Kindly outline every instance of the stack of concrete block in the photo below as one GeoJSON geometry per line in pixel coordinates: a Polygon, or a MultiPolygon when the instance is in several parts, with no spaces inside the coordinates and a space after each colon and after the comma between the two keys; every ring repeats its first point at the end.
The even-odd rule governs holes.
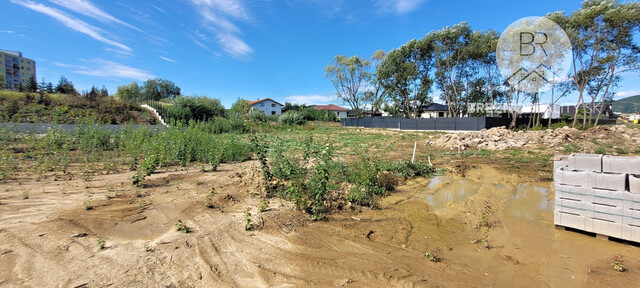
{"type": "Polygon", "coordinates": [[[567,227],[632,241],[640,242],[640,157],[622,157],[587,154],[573,154],[567,157],[559,157],[554,160],[555,201],[554,220],[555,225],[567,227]]]}

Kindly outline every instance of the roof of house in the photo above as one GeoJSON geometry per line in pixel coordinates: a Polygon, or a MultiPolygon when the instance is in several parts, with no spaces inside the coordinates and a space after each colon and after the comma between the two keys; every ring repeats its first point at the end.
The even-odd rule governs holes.
{"type": "Polygon", "coordinates": [[[263,98],[265,99],[259,99],[256,101],[246,101],[250,103],[249,104],[253,105],[261,102],[269,100],[281,106],[285,106],[280,103],[272,99],[268,98],[263,98]]]}
{"type": "Polygon", "coordinates": [[[432,103],[425,111],[448,111],[448,106],[446,105],[436,103],[432,103]]]}
{"type": "Polygon", "coordinates": [[[339,106],[331,104],[327,105],[320,105],[313,107],[317,110],[321,110],[336,111],[345,111],[343,112],[349,111],[349,110],[339,106]]]}

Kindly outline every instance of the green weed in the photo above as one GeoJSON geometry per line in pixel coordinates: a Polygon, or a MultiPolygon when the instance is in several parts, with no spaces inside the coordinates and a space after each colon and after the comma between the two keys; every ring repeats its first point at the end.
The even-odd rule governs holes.
{"type": "Polygon", "coordinates": [[[191,232],[190,228],[185,225],[181,220],[178,220],[176,224],[174,225],[177,231],[183,232],[183,233],[187,234],[191,232]]]}

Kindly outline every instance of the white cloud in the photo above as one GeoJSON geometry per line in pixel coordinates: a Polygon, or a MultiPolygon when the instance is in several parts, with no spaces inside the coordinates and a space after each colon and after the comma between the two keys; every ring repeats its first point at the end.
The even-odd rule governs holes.
{"type": "Polygon", "coordinates": [[[614,98],[614,99],[618,100],[624,98],[632,96],[640,95],[640,93],[637,91],[633,90],[629,90],[627,91],[623,91],[615,93],[614,98]]]}
{"type": "MultiPolygon", "coordinates": [[[[194,5],[196,10],[203,19],[206,28],[214,34],[217,41],[224,51],[236,58],[245,58],[253,53],[253,49],[243,40],[238,35],[242,32],[232,20],[237,20],[246,22],[253,21],[242,0],[190,0],[194,5]]],[[[208,41],[206,35],[197,35],[203,41],[208,41]]],[[[205,45],[200,41],[194,40],[199,47],[205,45]]]]}
{"type": "Polygon", "coordinates": [[[87,0],[49,0],[49,1],[66,8],[77,13],[93,18],[99,21],[107,23],[110,22],[119,24],[133,29],[138,31],[142,31],[136,27],[116,18],[108,13],[95,6],[94,4],[87,0]]]}
{"type": "Polygon", "coordinates": [[[169,62],[176,63],[177,61],[173,59],[167,57],[159,56],[158,56],[159,58],[169,62]]]}
{"type": "Polygon", "coordinates": [[[403,14],[411,12],[419,8],[422,3],[427,0],[374,0],[376,5],[379,9],[381,11],[385,12],[390,11],[396,14],[403,14]]]}
{"type": "Polygon", "coordinates": [[[9,30],[0,30],[0,33],[14,34],[16,32],[9,30]]]}
{"type": "Polygon", "coordinates": [[[284,97],[285,101],[297,104],[318,105],[334,104],[338,102],[336,97],[333,95],[294,95],[290,96],[284,97]]]}
{"type": "Polygon", "coordinates": [[[91,25],[83,21],[73,17],[57,9],[30,1],[9,0],[12,2],[37,12],[44,14],[53,18],[61,23],[65,26],[73,30],[80,32],[108,45],[116,47],[126,51],[133,51],[130,47],[116,41],[109,39],[103,35],[105,32],[99,28],[91,25]]]}
{"type": "Polygon", "coordinates": [[[61,66],[60,64],[65,65],[64,67],[74,68],[73,72],[79,74],[98,77],[109,77],[129,79],[143,81],[150,78],[154,78],[154,75],[147,71],[131,67],[118,63],[99,58],[95,58],[90,60],[85,60],[86,64],[85,66],[79,65],[73,65],[58,63],[55,64],[61,66]]]}

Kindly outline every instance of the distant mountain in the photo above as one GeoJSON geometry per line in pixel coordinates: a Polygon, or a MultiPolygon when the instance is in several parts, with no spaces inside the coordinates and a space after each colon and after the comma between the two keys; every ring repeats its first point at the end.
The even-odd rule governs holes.
{"type": "Polygon", "coordinates": [[[630,113],[640,113],[640,95],[635,95],[637,96],[633,96],[621,99],[614,102],[613,102],[612,106],[613,106],[612,110],[615,112],[630,113]]]}

